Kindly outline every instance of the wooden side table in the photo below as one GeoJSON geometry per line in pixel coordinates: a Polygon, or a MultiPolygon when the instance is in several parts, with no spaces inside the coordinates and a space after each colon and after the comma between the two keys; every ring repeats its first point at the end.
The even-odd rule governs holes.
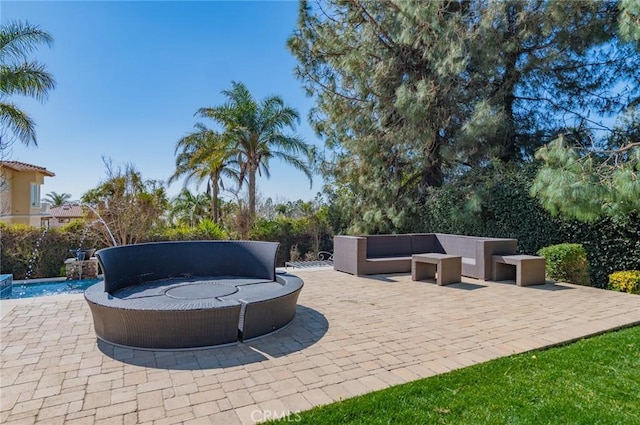
{"type": "Polygon", "coordinates": [[[445,254],[433,253],[417,254],[412,256],[411,271],[412,269],[412,280],[417,281],[429,278],[435,278],[437,273],[436,283],[441,286],[461,281],[461,256],[457,256],[445,254]]]}

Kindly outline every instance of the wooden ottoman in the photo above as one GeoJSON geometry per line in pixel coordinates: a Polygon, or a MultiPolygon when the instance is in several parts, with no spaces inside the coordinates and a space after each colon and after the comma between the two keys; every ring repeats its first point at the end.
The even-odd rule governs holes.
{"type": "Polygon", "coordinates": [[[412,256],[411,268],[412,274],[412,280],[417,281],[429,278],[434,278],[437,272],[436,284],[441,286],[453,283],[457,283],[461,281],[461,256],[435,253],[428,253],[426,254],[416,254],[412,256]]]}

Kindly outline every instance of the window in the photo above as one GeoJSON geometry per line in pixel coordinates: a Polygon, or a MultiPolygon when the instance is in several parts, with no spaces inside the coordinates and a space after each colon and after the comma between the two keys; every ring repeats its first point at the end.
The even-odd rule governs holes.
{"type": "Polygon", "coordinates": [[[40,207],[40,185],[39,185],[35,183],[31,183],[31,206],[34,207],[40,207]]]}

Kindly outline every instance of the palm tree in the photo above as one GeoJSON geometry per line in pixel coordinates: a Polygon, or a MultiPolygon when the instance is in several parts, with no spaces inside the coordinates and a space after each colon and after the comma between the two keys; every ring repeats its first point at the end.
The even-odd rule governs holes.
{"type": "Polygon", "coordinates": [[[8,98],[14,95],[21,95],[33,98],[41,102],[47,99],[48,91],[55,87],[55,80],[46,70],[45,66],[38,62],[28,60],[27,55],[35,50],[37,45],[43,43],[49,46],[53,44],[52,36],[38,27],[25,22],[11,21],[0,26],[0,147],[6,147],[10,143],[2,138],[10,131],[21,142],[26,145],[37,145],[34,120],[14,103],[10,102],[8,98]]]}
{"type": "Polygon", "coordinates": [[[71,195],[67,193],[58,194],[57,192],[53,191],[46,194],[44,200],[52,204],[51,205],[51,206],[56,207],[64,205],[71,197],[71,195]]]}
{"type": "Polygon", "coordinates": [[[193,195],[187,188],[185,188],[172,200],[171,217],[173,219],[177,219],[178,223],[186,223],[192,227],[197,225],[203,217],[209,213],[210,197],[205,193],[193,195]]]}
{"type": "Polygon", "coordinates": [[[220,189],[224,189],[222,177],[228,177],[237,180],[238,173],[231,166],[235,161],[236,152],[229,139],[199,123],[195,125],[196,130],[192,132],[178,141],[175,148],[176,160],[176,170],[167,182],[171,183],[180,177],[186,175],[185,186],[193,179],[200,181],[207,180],[207,193],[211,193],[211,205],[210,209],[213,221],[218,224],[219,216],[218,201],[220,189]]]}
{"type": "Polygon", "coordinates": [[[243,83],[232,81],[232,89],[221,92],[229,99],[225,105],[199,109],[198,115],[212,119],[225,128],[225,134],[234,142],[237,153],[237,160],[240,171],[240,185],[248,178],[249,194],[249,210],[251,218],[255,217],[256,205],[256,174],[270,177],[269,162],[270,158],[277,158],[303,172],[311,182],[312,178],[310,167],[312,156],[311,148],[300,136],[284,134],[284,130],[288,128],[295,131],[295,124],[299,122],[299,115],[296,110],[285,105],[283,99],[277,96],[271,96],[257,102],[243,83]]]}

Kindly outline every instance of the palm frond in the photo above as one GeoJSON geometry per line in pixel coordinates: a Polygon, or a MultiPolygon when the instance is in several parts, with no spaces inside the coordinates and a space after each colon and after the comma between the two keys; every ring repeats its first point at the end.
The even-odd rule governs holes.
{"type": "Polygon", "coordinates": [[[16,60],[21,61],[29,54],[35,50],[37,45],[41,44],[45,44],[50,47],[52,46],[54,41],[52,36],[48,32],[41,30],[39,26],[32,25],[27,22],[14,21],[10,21],[0,26],[0,62],[7,63],[11,60],[16,60]]]}
{"type": "Polygon", "coordinates": [[[21,110],[14,103],[0,102],[0,126],[4,131],[4,128],[8,128],[23,144],[28,145],[32,144],[37,147],[37,144],[35,130],[35,123],[26,113],[21,110]]]}
{"type": "Polygon", "coordinates": [[[52,75],[47,72],[45,66],[35,61],[29,61],[27,57],[40,44],[53,45],[53,39],[50,34],[27,22],[10,21],[0,25],[0,126],[0,134],[8,130],[20,141],[26,145],[37,145],[35,130],[35,124],[31,118],[14,104],[3,100],[7,97],[15,95],[22,95],[34,98],[39,101],[46,100],[48,91],[55,87],[55,81],[52,75]]]}
{"type": "Polygon", "coordinates": [[[0,93],[7,96],[18,95],[28,96],[42,102],[47,99],[48,91],[54,89],[56,84],[55,79],[46,71],[46,67],[42,64],[33,61],[10,66],[0,65],[0,93]]]}
{"type": "Polygon", "coordinates": [[[303,161],[298,157],[284,152],[276,151],[272,152],[274,158],[277,158],[286,163],[301,171],[306,175],[312,185],[312,174],[310,170],[307,162],[303,161]]]}

